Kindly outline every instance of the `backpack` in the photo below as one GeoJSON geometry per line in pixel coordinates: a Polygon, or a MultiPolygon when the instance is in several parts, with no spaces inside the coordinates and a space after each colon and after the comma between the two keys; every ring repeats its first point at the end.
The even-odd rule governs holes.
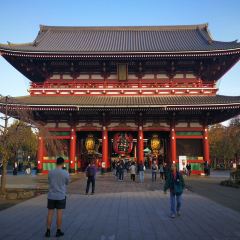
{"type": "Polygon", "coordinates": [[[157,167],[156,166],[152,166],[152,170],[155,170],[153,171],[157,170],[157,167]]]}

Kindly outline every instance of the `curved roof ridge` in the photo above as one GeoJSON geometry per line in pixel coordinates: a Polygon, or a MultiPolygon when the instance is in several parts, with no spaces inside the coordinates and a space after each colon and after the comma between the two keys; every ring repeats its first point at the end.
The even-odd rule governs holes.
{"type": "Polygon", "coordinates": [[[81,54],[85,55],[90,54],[96,54],[137,53],[137,54],[142,53],[146,54],[149,53],[193,53],[211,52],[222,51],[231,51],[240,50],[240,43],[234,41],[232,42],[214,41],[211,37],[208,28],[208,24],[200,24],[198,25],[187,25],[165,26],[110,26],[106,27],[98,26],[77,27],[49,26],[41,25],[35,40],[31,43],[14,45],[15,44],[1,45],[0,43],[0,50],[30,52],[32,53],[81,54]]]}
{"type": "Polygon", "coordinates": [[[209,24],[205,23],[204,24],[188,25],[167,25],[157,26],[159,25],[153,26],[147,26],[149,25],[143,26],[54,26],[40,25],[40,31],[56,30],[63,31],[77,30],[98,31],[111,31],[115,30],[118,31],[165,31],[163,30],[168,31],[174,30],[172,31],[181,30],[190,30],[203,29],[207,29],[209,24]]]}

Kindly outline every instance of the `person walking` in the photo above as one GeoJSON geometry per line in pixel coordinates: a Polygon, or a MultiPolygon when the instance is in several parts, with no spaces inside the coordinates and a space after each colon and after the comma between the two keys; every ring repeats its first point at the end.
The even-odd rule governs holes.
{"type": "Polygon", "coordinates": [[[169,165],[168,167],[167,163],[165,163],[163,164],[164,176],[166,182],[167,178],[167,177],[169,173],[169,165]]]}
{"type": "Polygon", "coordinates": [[[50,237],[50,230],[52,222],[54,211],[55,208],[57,211],[57,226],[56,237],[60,237],[64,235],[64,234],[61,229],[62,221],[62,210],[65,209],[66,205],[66,187],[69,183],[69,173],[65,170],[62,169],[62,168],[64,164],[64,160],[62,157],[58,157],[56,161],[56,168],[53,170],[49,172],[48,179],[49,184],[48,201],[47,206],[48,210],[47,221],[47,230],[45,234],[45,237],[50,237]]]}
{"type": "Polygon", "coordinates": [[[178,171],[175,164],[173,164],[169,173],[167,177],[167,179],[164,186],[164,193],[166,193],[167,189],[170,189],[170,202],[171,218],[175,218],[177,212],[178,217],[179,215],[180,217],[180,212],[182,201],[182,196],[183,190],[185,186],[184,180],[181,173],[178,171]]]}
{"type": "Polygon", "coordinates": [[[135,162],[132,162],[132,163],[129,169],[131,177],[131,180],[134,181],[135,181],[136,171],[136,167],[135,162]]]}
{"type": "Polygon", "coordinates": [[[116,161],[114,159],[112,162],[112,167],[113,175],[116,176],[116,161]]]}
{"type": "Polygon", "coordinates": [[[164,171],[163,164],[160,164],[159,169],[160,176],[160,180],[163,181],[164,177],[164,171]]]}
{"type": "Polygon", "coordinates": [[[18,171],[18,163],[19,162],[15,161],[13,167],[13,175],[17,175],[18,171]]]}
{"type": "Polygon", "coordinates": [[[95,164],[93,160],[92,160],[89,165],[86,169],[87,184],[86,189],[86,195],[88,195],[89,190],[90,186],[90,182],[92,186],[92,190],[91,194],[93,195],[95,191],[95,186],[96,172],[97,172],[95,164]]]}
{"type": "Polygon", "coordinates": [[[128,174],[130,170],[130,168],[132,164],[129,160],[128,158],[125,159],[124,167],[126,170],[128,174]]]}
{"type": "Polygon", "coordinates": [[[152,182],[156,181],[157,171],[158,171],[158,167],[155,160],[152,165],[152,182]]]}
{"type": "Polygon", "coordinates": [[[204,165],[204,172],[206,176],[209,176],[210,174],[210,166],[207,160],[206,162],[205,160],[204,165]]]}
{"type": "Polygon", "coordinates": [[[119,175],[120,165],[120,161],[117,161],[116,166],[116,173],[115,177],[116,175],[116,180],[119,180],[119,175]]]}
{"type": "Polygon", "coordinates": [[[146,168],[142,161],[141,161],[138,166],[138,170],[140,183],[143,183],[144,181],[144,172],[146,169],[146,168]]]}
{"type": "Polygon", "coordinates": [[[26,166],[25,173],[27,175],[31,175],[31,163],[28,161],[26,166]]]}
{"type": "Polygon", "coordinates": [[[123,181],[124,175],[124,164],[123,160],[121,160],[119,166],[119,181],[123,181]]]}
{"type": "Polygon", "coordinates": [[[191,164],[188,162],[186,166],[187,172],[187,176],[189,176],[190,178],[191,172],[191,164]]]}

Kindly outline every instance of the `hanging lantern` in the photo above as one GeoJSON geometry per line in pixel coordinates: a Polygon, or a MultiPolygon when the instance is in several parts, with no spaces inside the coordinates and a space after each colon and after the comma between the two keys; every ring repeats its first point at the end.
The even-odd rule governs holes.
{"type": "Polygon", "coordinates": [[[85,142],[85,146],[89,154],[90,154],[94,153],[95,147],[95,140],[93,135],[91,134],[89,134],[86,139],[85,142]]]}
{"type": "Polygon", "coordinates": [[[125,155],[131,153],[131,152],[133,148],[133,138],[131,134],[123,132],[119,133],[117,133],[114,135],[113,142],[113,147],[115,152],[124,156],[125,155]]]}
{"type": "Polygon", "coordinates": [[[159,154],[160,144],[161,146],[160,140],[158,136],[159,135],[154,134],[151,139],[151,148],[154,155],[158,155],[159,154]]]}

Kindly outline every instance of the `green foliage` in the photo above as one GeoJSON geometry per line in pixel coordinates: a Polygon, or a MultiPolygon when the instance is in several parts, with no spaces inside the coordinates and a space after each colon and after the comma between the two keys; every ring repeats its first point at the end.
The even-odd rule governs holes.
{"type": "Polygon", "coordinates": [[[231,179],[236,182],[240,182],[240,169],[238,169],[236,170],[231,172],[230,175],[231,179]]]}
{"type": "Polygon", "coordinates": [[[240,158],[240,118],[238,117],[231,120],[229,126],[226,127],[220,124],[218,124],[214,125],[209,128],[209,133],[210,155],[213,163],[219,162],[224,163],[225,166],[229,166],[231,161],[234,161],[240,158]]]}
{"type": "Polygon", "coordinates": [[[220,184],[220,185],[225,186],[236,188],[239,188],[240,186],[240,182],[238,183],[235,182],[231,180],[223,180],[225,181],[221,181],[220,184]]]}
{"type": "Polygon", "coordinates": [[[15,121],[11,126],[7,128],[7,130],[6,134],[4,138],[4,144],[0,144],[5,147],[0,148],[0,153],[2,153],[6,152],[9,158],[10,159],[15,160],[17,155],[17,151],[20,149],[25,153],[30,156],[31,156],[31,159],[35,158],[37,149],[37,137],[35,133],[33,133],[32,129],[26,123],[19,121],[15,121]]]}

